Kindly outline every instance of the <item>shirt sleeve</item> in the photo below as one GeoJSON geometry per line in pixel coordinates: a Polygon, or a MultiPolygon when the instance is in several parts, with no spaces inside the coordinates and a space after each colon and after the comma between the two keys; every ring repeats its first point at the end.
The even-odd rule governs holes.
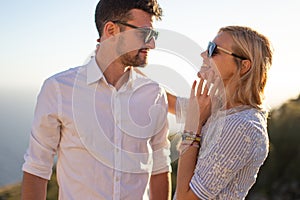
{"type": "Polygon", "coordinates": [[[60,101],[59,94],[59,89],[57,84],[55,80],[50,78],[51,79],[46,80],[43,85],[38,97],[30,136],[29,142],[29,146],[24,156],[25,162],[23,165],[22,170],[40,177],[46,179],[50,179],[52,172],[52,170],[54,159],[60,138],[60,131],[59,110],[60,101]]]}
{"type": "Polygon", "coordinates": [[[186,114],[188,107],[189,99],[187,98],[177,97],[176,100],[175,114],[176,118],[176,122],[179,123],[183,123],[185,122],[186,114]]]}
{"type": "MultiPolygon", "coordinates": [[[[170,157],[170,143],[168,139],[168,133],[169,127],[167,118],[165,117],[162,128],[151,140],[153,153],[153,169],[152,173],[153,175],[166,172],[171,172],[171,167],[170,162],[171,164],[170,157]]],[[[162,88],[161,91],[157,100],[157,104],[160,104],[165,110],[167,116],[167,110],[168,108],[166,94],[165,92],[162,88]]]]}
{"type": "Polygon", "coordinates": [[[214,199],[222,189],[224,189],[229,182],[233,179],[238,171],[247,163],[250,158],[250,153],[255,146],[252,142],[253,129],[251,127],[250,123],[241,123],[234,121],[227,123],[224,128],[217,142],[213,147],[208,150],[209,152],[203,157],[199,156],[194,174],[190,183],[190,187],[199,198],[204,199],[214,199]],[[236,123],[241,125],[233,125],[236,123]]]}

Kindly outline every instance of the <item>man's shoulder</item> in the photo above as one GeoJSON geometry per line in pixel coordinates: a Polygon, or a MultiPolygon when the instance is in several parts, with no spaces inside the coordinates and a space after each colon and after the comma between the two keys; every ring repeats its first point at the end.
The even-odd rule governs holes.
{"type": "Polygon", "coordinates": [[[66,70],[59,72],[51,76],[44,80],[43,87],[44,89],[48,88],[47,89],[51,88],[56,87],[59,85],[72,85],[74,82],[77,76],[79,70],[81,70],[81,67],[73,67],[75,68],[70,68],[66,70]]]}
{"type": "Polygon", "coordinates": [[[63,71],[57,73],[49,77],[48,79],[58,79],[72,77],[76,77],[77,72],[78,74],[78,70],[79,70],[83,67],[81,66],[78,67],[70,68],[63,71]]]}

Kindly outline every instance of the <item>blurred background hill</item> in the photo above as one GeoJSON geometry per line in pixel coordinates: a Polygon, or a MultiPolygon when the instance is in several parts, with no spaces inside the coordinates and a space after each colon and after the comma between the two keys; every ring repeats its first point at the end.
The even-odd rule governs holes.
{"type": "Polygon", "coordinates": [[[268,121],[268,126],[270,141],[270,153],[265,163],[262,167],[259,173],[257,182],[252,189],[249,195],[249,199],[259,199],[282,200],[295,200],[300,199],[300,95],[297,99],[290,100],[277,109],[273,110],[268,121]]]}
{"type": "MultiPolygon", "coordinates": [[[[268,126],[270,141],[270,153],[265,163],[262,167],[259,173],[258,178],[256,183],[250,191],[246,199],[249,200],[295,200],[300,199],[300,121],[300,94],[299,97],[286,102],[278,108],[272,110],[269,117],[268,126]]],[[[20,199],[20,191],[21,187],[19,183],[11,186],[7,186],[0,189],[0,200],[13,200],[20,199]]],[[[48,186],[48,193],[47,200],[57,199],[57,185],[55,176],[55,172],[48,186]]],[[[175,188],[176,182],[176,175],[177,163],[173,162],[173,172],[172,176],[173,180],[173,188],[175,188]]]]}

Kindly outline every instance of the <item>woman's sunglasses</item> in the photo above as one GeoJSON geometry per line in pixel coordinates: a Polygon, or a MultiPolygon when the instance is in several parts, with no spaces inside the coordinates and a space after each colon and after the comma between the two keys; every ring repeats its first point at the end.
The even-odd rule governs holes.
{"type": "Polygon", "coordinates": [[[139,30],[143,35],[144,42],[147,44],[148,43],[154,38],[156,40],[158,37],[159,32],[158,34],[158,32],[150,28],[140,27],[134,26],[136,25],[129,24],[125,22],[117,20],[111,22],[119,24],[126,26],[139,30]]]}
{"type": "Polygon", "coordinates": [[[225,53],[233,56],[243,60],[247,60],[247,58],[240,56],[239,56],[236,54],[232,52],[221,47],[217,46],[217,44],[213,42],[209,42],[207,49],[207,55],[209,58],[212,57],[216,50],[216,49],[220,50],[225,53]]]}

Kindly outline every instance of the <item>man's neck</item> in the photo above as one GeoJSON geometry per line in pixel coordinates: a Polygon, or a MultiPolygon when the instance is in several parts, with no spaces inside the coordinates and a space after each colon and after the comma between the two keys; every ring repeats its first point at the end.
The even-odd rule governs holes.
{"type": "Polygon", "coordinates": [[[128,81],[130,72],[130,67],[129,67],[110,65],[105,71],[104,73],[103,73],[108,83],[112,85],[118,90],[122,85],[128,81]]]}
{"type": "Polygon", "coordinates": [[[118,90],[122,85],[128,81],[130,68],[129,66],[125,66],[120,63],[118,59],[115,60],[106,67],[105,68],[106,64],[96,59],[96,61],[102,72],[107,82],[113,86],[118,90]]]}

